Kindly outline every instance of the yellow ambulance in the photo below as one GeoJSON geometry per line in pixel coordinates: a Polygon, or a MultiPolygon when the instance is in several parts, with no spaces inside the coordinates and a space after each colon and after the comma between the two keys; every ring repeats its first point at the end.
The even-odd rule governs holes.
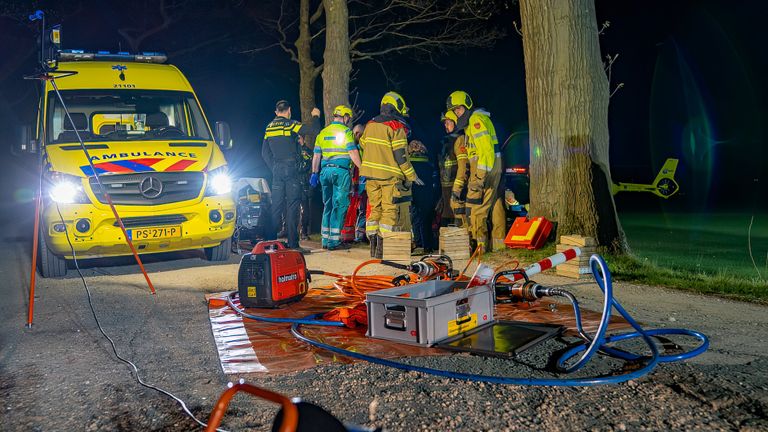
{"type": "Polygon", "coordinates": [[[43,83],[36,124],[30,131],[31,139],[23,146],[30,150],[40,149],[43,171],[38,268],[43,277],[58,277],[66,275],[68,259],[130,255],[131,251],[101,188],[105,189],[121,218],[131,240],[140,254],[203,248],[207,260],[222,261],[229,258],[236,215],[226,163],[222,149],[231,146],[228,124],[216,123],[216,139],[192,87],[177,67],[164,63],[165,56],[155,53],[136,55],[69,50],[60,52],[55,84],[61,93],[56,93],[50,80],[43,83]],[[90,162],[81,146],[81,139],[90,157],[90,162]]]}

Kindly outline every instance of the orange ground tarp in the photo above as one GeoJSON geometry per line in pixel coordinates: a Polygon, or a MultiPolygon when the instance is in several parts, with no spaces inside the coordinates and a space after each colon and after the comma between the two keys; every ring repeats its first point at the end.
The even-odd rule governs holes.
{"type": "MultiPolygon", "coordinates": [[[[290,332],[290,325],[265,323],[241,318],[227,306],[219,306],[209,303],[209,317],[224,373],[245,373],[258,372],[276,375],[308,369],[320,364],[336,362],[341,363],[350,363],[354,360],[336,355],[328,351],[317,349],[295,339],[290,332]]],[[[334,327],[302,326],[303,333],[310,337],[332,345],[362,353],[390,359],[415,356],[448,355],[453,353],[441,349],[420,347],[365,337],[365,326],[354,329],[334,327]]],[[[532,305],[520,305],[504,304],[496,306],[496,319],[516,320],[537,323],[561,324],[567,327],[569,332],[575,333],[575,322],[571,305],[550,302],[545,300],[532,305]]],[[[274,317],[286,317],[303,318],[309,315],[328,311],[338,306],[352,306],[356,303],[334,290],[312,290],[303,300],[279,309],[247,309],[250,314],[274,317]]],[[[585,330],[590,333],[595,331],[600,319],[599,313],[582,309],[582,319],[585,330]]],[[[610,329],[629,327],[623,320],[613,317],[610,329]]],[[[208,294],[207,299],[224,299],[228,293],[208,294]]]]}

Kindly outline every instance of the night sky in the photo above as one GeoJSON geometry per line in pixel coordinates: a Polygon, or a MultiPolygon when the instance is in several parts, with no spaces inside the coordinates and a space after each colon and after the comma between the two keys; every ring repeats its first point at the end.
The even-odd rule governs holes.
{"type": "MultiPolygon", "coordinates": [[[[617,194],[618,210],[747,211],[766,210],[768,175],[766,141],[768,56],[762,35],[767,8],[763,1],[605,1],[597,1],[598,22],[611,21],[601,39],[603,54],[620,54],[612,69],[612,87],[625,83],[610,101],[611,164],[614,181],[650,182],[667,157],[681,158],[677,177],[682,192],[668,201],[644,194],[617,194]]],[[[225,120],[231,124],[238,160],[249,161],[238,167],[256,173],[263,169],[256,157],[264,126],[272,118],[275,100],[286,98],[298,108],[298,69],[280,49],[252,55],[240,53],[249,47],[269,45],[272,41],[252,23],[267,12],[260,2],[217,3],[201,1],[179,22],[145,41],[141,50],[169,52],[170,62],[180,67],[195,88],[210,121],[225,120]]],[[[509,35],[490,49],[463,50],[438,59],[439,66],[415,62],[407,54],[389,60],[390,83],[375,63],[355,63],[360,70],[351,86],[358,90],[357,105],[365,110],[364,121],[376,113],[379,98],[389,89],[400,91],[410,107],[415,137],[435,146],[441,137],[439,118],[447,94],[460,88],[469,92],[477,104],[490,110],[500,138],[527,128],[522,41],[510,24],[520,16],[516,5],[493,19],[491,23],[504,27],[509,35]]],[[[9,146],[15,138],[17,125],[33,120],[36,96],[33,84],[21,77],[34,69],[34,27],[20,18],[46,2],[4,2],[0,6],[0,107],[0,139],[9,146]]],[[[151,15],[151,7],[139,8],[144,2],[93,1],[89,2],[62,1],[49,15],[63,17],[63,47],[116,51],[127,46],[116,30],[143,12],[151,15]]],[[[5,153],[2,177],[15,187],[4,189],[2,199],[23,200],[31,168],[5,153]]]]}

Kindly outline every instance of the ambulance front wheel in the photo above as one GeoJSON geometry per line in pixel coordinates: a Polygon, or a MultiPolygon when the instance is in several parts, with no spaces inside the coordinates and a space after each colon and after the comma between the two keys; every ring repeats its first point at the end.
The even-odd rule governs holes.
{"type": "Polygon", "coordinates": [[[58,278],[66,276],[67,272],[67,265],[65,259],[51,252],[47,244],[45,235],[42,231],[39,233],[38,256],[37,267],[41,276],[45,278],[58,278]]]}
{"type": "Polygon", "coordinates": [[[212,247],[204,248],[205,256],[208,261],[227,261],[231,253],[232,245],[232,241],[231,237],[230,237],[217,246],[212,247]]]}

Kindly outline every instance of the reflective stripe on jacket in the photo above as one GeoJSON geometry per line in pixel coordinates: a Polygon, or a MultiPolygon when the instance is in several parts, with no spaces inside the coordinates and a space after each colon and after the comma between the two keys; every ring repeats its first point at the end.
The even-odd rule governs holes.
{"type": "Polygon", "coordinates": [[[301,155],[298,140],[299,135],[303,136],[316,134],[319,129],[319,117],[313,117],[311,125],[304,125],[298,121],[278,116],[269,123],[266,128],[262,148],[262,156],[267,166],[272,167],[275,163],[286,162],[299,162],[301,155]]]}
{"type": "Polygon", "coordinates": [[[493,169],[496,157],[500,155],[495,128],[490,118],[490,113],[482,109],[478,109],[472,112],[465,130],[467,139],[467,151],[469,158],[477,158],[477,166],[478,174],[482,176],[493,169]]]}
{"type": "Polygon", "coordinates": [[[349,167],[351,160],[349,155],[349,151],[356,150],[357,147],[354,141],[354,136],[352,131],[345,125],[339,122],[333,122],[321,130],[316,139],[315,144],[314,153],[322,155],[322,165],[324,166],[329,163],[345,167],[349,167]]]}
{"type": "Polygon", "coordinates": [[[417,177],[406,153],[407,139],[406,126],[396,119],[383,119],[379,122],[378,117],[370,121],[366,126],[360,141],[361,147],[364,150],[360,175],[371,179],[389,179],[393,178],[412,181],[417,177]]]}

